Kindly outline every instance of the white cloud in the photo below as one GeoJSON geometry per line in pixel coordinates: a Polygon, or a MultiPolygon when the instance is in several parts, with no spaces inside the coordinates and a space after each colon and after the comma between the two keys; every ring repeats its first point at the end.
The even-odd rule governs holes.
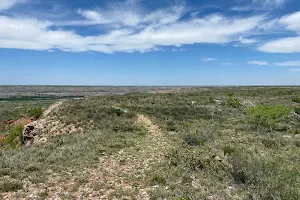
{"type": "Polygon", "coordinates": [[[296,73],[300,72],[300,68],[296,68],[292,69],[289,69],[289,72],[296,73]]]}
{"type": "Polygon", "coordinates": [[[6,10],[11,8],[12,7],[16,4],[18,3],[22,3],[26,1],[27,0],[1,0],[0,3],[0,11],[2,10],[6,10]]]}
{"type": "Polygon", "coordinates": [[[135,26],[140,23],[141,19],[140,18],[137,14],[130,12],[118,12],[120,13],[101,12],[93,10],[84,10],[78,9],[78,14],[82,15],[87,20],[85,21],[79,21],[71,22],[71,24],[77,23],[77,25],[85,25],[102,24],[119,23],[123,25],[131,26],[135,26]]]}
{"type": "Polygon", "coordinates": [[[252,38],[248,38],[240,37],[238,39],[241,44],[252,44],[257,43],[257,40],[252,38]]]}
{"type": "Polygon", "coordinates": [[[214,58],[202,58],[202,61],[207,62],[216,61],[218,59],[214,58]]]}
{"type": "Polygon", "coordinates": [[[101,15],[102,14],[92,10],[82,10],[80,9],[76,12],[81,15],[87,19],[95,23],[100,23],[98,24],[105,23],[109,23],[109,20],[107,19],[103,19],[105,18],[101,15]]]}
{"type": "Polygon", "coordinates": [[[250,2],[250,4],[239,6],[235,6],[231,8],[232,10],[237,11],[243,11],[260,10],[266,10],[277,9],[282,8],[285,4],[286,0],[252,0],[251,2],[247,0],[246,3],[250,2]]]}
{"type": "Polygon", "coordinates": [[[300,67],[300,61],[287,61],[285,62],[281,62],[273,63],[277,66],[289,66],[300,67]]]}
{"type": "MultiPolygon", "coordinates": [[[[63,51],[71,51],[75,52],[86,51],[95,51],[108,53],[121,52],[144,52],[158,49],[162,46],[174,46],[179,47],[186,44],[207,43],[223,44],[233,41],[240,36],[256,28],[265,18],[262,16],[256,16],[244,18],[228,18],[222,15],[216,14],[198,18],[184,20],[178,20],[178,17],[161,19],[152,13],[160,13],[160,11],[155,11],[148,14],[148,18],[142,20],[147,22],[142,27],[138,25],[141,22],[137,22],[125,20],[121,21],[125,26],[115,27],[110,27],[109,31],[100,34],[96,36],[82,36],[73,31],[61,29],[50,29],[54,25],[58,25],[51,22],[28,18],[17,18],[0,16],[0,48],[13,48],[39,50],[59,49],[63,51]]],[[[104,18],[98,13],[91,12],[85,13],[86,17],[90,20],[105,22],[106,18],[104,18]]]]}
{"type": "Polygon", "coordinates": [[[76,12],[84,18],[84,20],[76,21],[64,22],[64,25],[82,25],[80,26],[99,24],[115,24],[129,26],[135,26],[147,23],[151,23],[153,25],[162,25],[176,22],[178,20],[184,15],[185,11],[183,3],[172,6],[164,9],[160,9],[149,13],[143,13],[140,9],[136,8],[137,1],[128,0],[123,3],[117,3],[111,4],[109,8],[105,9],[101,8],[97,8],[93,10],[84,10],[80,9],[76,12]]]}
{"type": "Polygon", "coordinates": [[[220,65],[226,66],[230,66],[234,64],[229,62],[223,62],[225,63],[220,63],[220,65]]]}
{"type": "Polygon", "coordinates": [[[300,36],[295,36],[297,37],[290,37],[278,39],[267,42],[264,44],[258,47],[258,50],[263,52],[272,53],[295,53],[300,52],[300,36]]]}
{"type": "Polygon", "coordinates": [[[271,7],[275,8],[273,7],[277,8],[281,8],[285,4],[286,0],[253,0],[253,2],[263,6],[263,7],[268,8],[273,8],[271,7]]]}
{"type": "Polygon", "coordinates": [[[187,51],[187,49],[181,48],[173,48],[172,51],[175,52],[180,52],[187,51]]]}
{"type": "Polygon", "coordinates": [[[259,65],[264,66],[269,65],[269,62],[267,61],[248,61],[248,64],[255,65],[259,65]]]}
{"type": "Polygon", "coordinates": [[[282,17],[278,19],[274,19],[269,22],[265,28],[271,30],[281,30],[279,31],[285,30],[294,31],[299,34],[297,35],[299,36],[287,37],[272,40],[265,43],[258,47],[258,50],[263,52],[272,53],[296,53],[300,52],[300,12],[296,12],[294,13],[290,14],[282,17]]]}
{"type": "Polygon", "coordinates": [[[286,29],[292,30],[293,31],[300,32],[300,11],[298,12],[297,12],[287,15],[283,16],[279,21],[279,23],[280,23],[286,26],[286,29]]]}

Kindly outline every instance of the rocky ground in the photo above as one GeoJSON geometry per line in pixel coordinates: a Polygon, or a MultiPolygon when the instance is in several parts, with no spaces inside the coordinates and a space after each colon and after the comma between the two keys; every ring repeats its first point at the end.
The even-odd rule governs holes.
{"type": "MultiPolygon", "coordinates": [[[[52,173],[52,169],[48,169],[51,175],[46,183],[36,185],[28,181],[24,180],[24,190],[16,193],[5,193],[3,196],[4,199],[38,199],[44,191],[45,195],[42,199],[104,199],[150,199],[148,192],[152,188],[148,186],[146,178],[146,173],[153,165],[161,160],[167,150],[171,145],[157,125],[153,124],[151,119],[144,115],[138,115],[136,123],[143,126],[147,129],[147,135],[144,140],[139,142],[134,148],[123,150],[111,155],[103,155],[99,158],[99,162],[91,167],[81,171],[76,171],[72,169],[64,171],[63,175],[52,173]]],[[[53,134],[63,127],[63,129],[69,128],[54,124],[53,120],[49,114],[59,108],[64,102],[60,102],[52,105],[49,109],[45,111],[42,118],[29,124],[28,126],[34,126],[34,131],[40,132],[33,143],[47,141],[46,130],[53,134]]]]}
{"type": "Polygon", "coordinates": [[[75,125],[69,124],[70,125],[63,124],[56,118],[55,114],[50,116],[50,112],[51,113],[55,113],[63,103],[63,101],[60,101],[52,105],[46,110],[44,111],[43,116],[39,119],[30,123],[28,123],[25,127],[23,135],[25,136],[25,145],[42,142],[46,142],[49,137],[52,137],[56,135],[73,133],[83,131],[83,129],[79,127],[75,127],[75,125]]]}

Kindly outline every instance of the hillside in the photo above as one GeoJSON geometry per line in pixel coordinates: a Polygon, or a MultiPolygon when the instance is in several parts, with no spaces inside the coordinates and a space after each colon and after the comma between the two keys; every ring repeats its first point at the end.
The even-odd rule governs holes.
{"type": "Polygon", "coordinates": [[[0,148],[0,199],[150,199],[185,200],[192,199],[300,199],[300,161],[298,157],[300,153],[300,87],[223,87],[221,88],[193,88],[179,89],[175,92],[151,93],[127,93],[123,95],[105,95],[99,96],[91,95],[84,98],[75,98],[58,97],[47,99],[14,99],[0,102],[1,129],[0,148]],[[33,127],[32,141],[22,145],[20,135],[25,124],[33,127]],[[38,113],[40,107],[43,113],[38,113]],[[34,122],[26,123],[29,119],[34,122]]]}

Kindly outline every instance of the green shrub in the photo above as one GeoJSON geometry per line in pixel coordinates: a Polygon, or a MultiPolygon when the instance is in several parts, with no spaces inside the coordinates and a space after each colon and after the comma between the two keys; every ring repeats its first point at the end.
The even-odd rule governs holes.
{"type": "Polygon", "coordinates": [[[200,154],[191,150],[183,148],[181,148],[179,149],[173,150],[166,155],[167,161],[168,159],[168,164],[171,166],[177,167],[178,166],[183,166],[190,170],[194,171],[197,170],[203,170],[205,167],[205,162],[200,154]]]}
{"type": "Polygon", "coordinates": [[[10,174],[10,170],[6,168],[2,169],[0,169],[0,177],[9,175],[10,174]]]}
{"type": "Polygon", "coordinates": [[[5,140],[5,144],[9,146],[11,148],[15,148],[23,146],[22,145],[23,137],[22,133],[23,135],[23,128],[22,126],[18,126],[11,130],[10,131],[6,139],[5,140]]]}
{"type": "Polygon", "coordinates": [[[194,133],[190,133],[183,135],[182,138],[185,143],[192,146],[201,145],[203,145],[207,140],[207,138],[203,136],[205,135],[198,133],[200,134],[194,133]]]}
{"type": "Polygon", "coordinates": [[[239,99],[231,97],[230,96],[227,102],[228,105],[234,108],[238,108],[242,106],[242,105],[239,99]]]}
{"type": "Polygon", "coordinates": [[[279,146],[279,142],[275,139],[271,138],[264,138],[266,139],[262,139],[262,144],[267,148],[275,148],[279,146]]]}
{"type": "Polygon", "coordinates": [[[300,140],[298,139],[294,141],[294,143],[296,147],[300,147],[300,140]]]}
{"type": "Polygon", "coordinates": [[[292,101],[298,103],[300,103],[300,97],[292,97],[292,101]]]}
{"type": "Polygon", "coordinates": [[[236,183],[246,187],[248,191],[247,191],[253,198],[250,199],[299,199],[300,195],[299,187],[300,185],[299,179],[300,175],[299,172],[299,168],[297,164],[293,165],[293,161],[289,162],[286,159],[283,163],[282,158],[278,157],[261,157],[257,155],[253,154],[248,154],[244,152],[237,152],[232,155],[229,160],[232,166],[231,170],[231,174],[236,183]]]}
{"type": "Polygon", "coordinates": [[[151,181],[152,185],[166,185],[167,182],[165,178],[161,175],[155,174],[157,175],[154,175],[151,179],[151,181]]]}
{"type": "Polygon", "coordinates": [[[32,164],[28,166],[25,168],[26,173],[27,172],[34,172],[39,171],[39,167],[35,165],[32,164]]]}
{"type": "Polygon", "coordinates": [[[209,96],[209,101],[211,104],[215,103],[215,97],[211,96],[209,96]]]}
{"type": "Polygon", "coordinates": [[[10,192],[17,191],[23,188],[23,186],[21,182],[13,181],[9,181],[7,180],[3,182],[0,182],[0,192],[10,192]]]}
{"type": "Polygon", "coordinates": [[[111,115],[115,114],[116,116],[120,116],[125,113],[124,111],[118,108],[115,108],[111,107],[113,108],[108,108],[107,112],[110,116],[111,115]]]}
{"type": "Polygon", "coordinates": [[[300,129],[295,129],[294,128],[293,133],[296,135],[300,134],[300,129]]]}
{"type": "Polygon", "coordinates": [[[225,155],[230,155],[235,152],[235,148],[231,146],[227,145],[223,147],[224,156],[225,155]]]}
{"type": "Polygon", "coordinates": [[[47,198],[48,197],[48,193],[49,192],[46,191],[38,193],[38,196],[42,198],[47,198]]]}
{"type": "Polygon", "coordinates": [[[41,116],[43,112],[43,108],[41,107],[35,107],[37,108],[33,108],[28,111],[29,115],[35,119],[37,119],[41,116]]]}
{"type": "Polygon", "coordinates": [[[176,125],[174,121],[169,120],[167,121],[166,122],[166,130],[171,132],[176,131],[177,131],[177,129],[176,125]]]}
{"type": "Polygon", "coordinates": [[[300,114],[300,107],[295,107],[295,114],[296,112],[299,116],[300,114]]]}
{"type": "Polygon", "coordinates": [[[184,122],[183,125],[185,128],[192,126],[190,125],[192,124],[188,122],[184,122]]]}
{"type": "Polygon", "coordinates": [[[230,97],[234,96],[235,93],[231,91],[232,92],[227,92],[227,95],[230,97]]]}
{"type": "Polygon", "coordinates": [[[181,183],[183,184],[187,184],[188,185],[192,184],[193,180],[190,176],[186,175],[185,174],[182,178],[181,183]]]}
{"type": "Polygon", "coordinates": [[[247,116],[250,123],[251,124],[255,126],[256,128],[260,126],[268,129],[271,130],[275,129],[280,126],[280,123],[287,123],[289,115],[291,111],[291,109],[290,108],[285,106],[286,105],[277,105],[275,106],[263,104],[257,106],[248,108],[247,111],[247,116]]]}

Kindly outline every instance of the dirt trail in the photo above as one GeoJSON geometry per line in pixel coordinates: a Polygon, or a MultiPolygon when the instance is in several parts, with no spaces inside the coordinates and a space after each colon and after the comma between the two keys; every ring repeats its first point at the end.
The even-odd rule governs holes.
{"type": "Polygon", "coordinates": [[[157,125],[153,124],[153,122],[147,117],[146,117],[143,115],[138,114],[138,116],[137,123],[138,123],[146,127],[149,134],[154,135],[160,135],[162,134],[160,129],[157,125]]]}
{"type": "Polygon", "coordinates": [[[168,141],[158,126],[153,123],[150,118],[140,114],[138,114],[136,123],[145,127],[148,133],[145,140],[137,145],[135,148],[141,149],[137,152],[131,151],[124,151],[122,150],[117,154],[102,157],[101,162],[94,171],[88,172],[92,175],[87,184],[79,189],[78,195],[83,197],[83,194],[90,199],[111,199],[117,191],[123,191],[124,194],[114,199],[132,199],[133,195],[137,199],[144,199],[142,200],[150,199],[149,194],[146,192],[152,188],[147,188],[146,171],[151,169],[152,165],[160,161],[170,145],[168,141]],[[103,189],[99,191],[93,191],[92,186],[96,184],[105,185],[103,189]]]}
{"type": "Polygon", "coordinates": [[[48,109],[44,111],[43,116],[43,117],[47,117],[51,112],[59,107],[63,104],[63,101],[59,101],[59,102],[52,104],[48,109]]]}
{"type": "MultiPolygon", "coordinates": [[[[81,171],[73,170],[64,171],[64,177],[66,174],[68,178],[61,180],[62,174],[52,174],[47,183],[39,185],[33,185],[29,184],[25,186],[28,192],[25,199],[33,199],[38,198],[39,192],[47,190],[48,192],[48,199],[64,199],[66,196],[71,195],[77,199],[99,199],[103,200],[132,199],[138,199],[145,200],[150,199],[148,191],[154,188],[148,186],[146,172],[152,168],[153,164],[158,163],[163,157],[166,151],[171,145],[169,141],[159,127],[152,122],[151,119],[143,115],[139,114],[137,117],[136,123],[145,127],[148,133],[145,138],[138,142],[134,147],[123,150],[111,155],[104,155],[100,157],[98,163],[81,171]],[[84,179],[84,183],[78,183],[79,178],[84,179]],[[74,192],[74,188],[78,187],[74,192]]],[[[57,104],[52,106],[51,107],[50,112],[58,106],[61,104],[57,104]]],[[[44,115],[47,116],[48,112],[44,115]]]]}

